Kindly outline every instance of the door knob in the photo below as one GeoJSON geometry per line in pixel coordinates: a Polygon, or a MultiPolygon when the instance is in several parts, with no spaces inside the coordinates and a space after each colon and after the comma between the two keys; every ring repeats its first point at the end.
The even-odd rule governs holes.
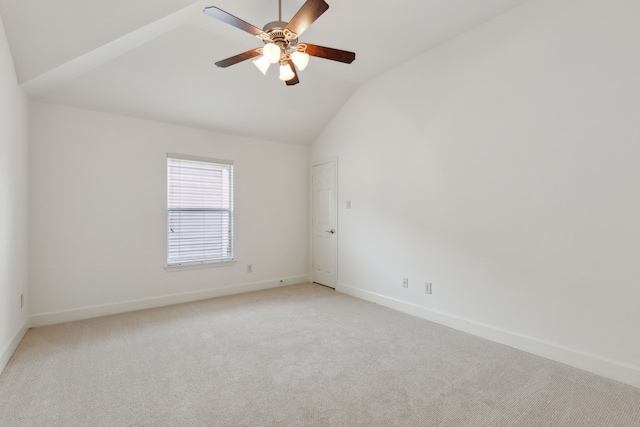
{"type": "Polygon", "coordinates": [[[325,232],[333,234],[335,234],[335,230],[333,229],[329,230],[326,230],[325,232]]]}

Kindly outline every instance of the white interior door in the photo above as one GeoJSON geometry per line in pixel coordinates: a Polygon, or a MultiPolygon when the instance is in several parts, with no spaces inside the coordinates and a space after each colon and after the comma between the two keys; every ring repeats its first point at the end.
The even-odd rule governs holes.
{"type": "Polygon", "coordinates": [[[314,282],[330,287],[335,288],[337,280],[337,210],[336,177],[336,161],[329,161],[325,163],[314,165],[312,169],[312,231],[313,235],[312,276],[314,282]]]}

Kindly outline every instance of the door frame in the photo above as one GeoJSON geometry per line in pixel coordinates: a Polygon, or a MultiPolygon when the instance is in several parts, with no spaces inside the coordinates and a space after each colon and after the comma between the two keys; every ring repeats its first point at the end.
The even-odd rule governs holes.
{"type": "Polygon", "coordinates": [[[313,261],[314,257],[314,248],[313,217],[314,213],[313,208],[313,167],[329,163],[334,163],[334,182],[335,186],[334,199],[336,227],[337,232],[335,236],[335,246],[334,257],[335,275],[334,286],[338,287],[339,269],[338,259],[340,228],[339,224],[338,189],[338,157],[331,157],[311,162],[309,170],[309,255],[310,255],[308,264],[309,278],[310,282],[314,283],[313,261]]]}

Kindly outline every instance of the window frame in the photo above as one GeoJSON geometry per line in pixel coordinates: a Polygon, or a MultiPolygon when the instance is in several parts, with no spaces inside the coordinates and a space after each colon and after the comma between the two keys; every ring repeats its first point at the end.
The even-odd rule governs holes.
{"type": "MultiPolygon", "coordinates": [[[[165,270],[169,272],[174,271],[219,267],[231,266],[236,263],[235,256],[235,233],[234,182],[235,166],[233,161],[221,159],[187,155],[172,153],[167,153],[165,165],[166,180],[165,218],[165,270]],[[169,263],[170,223],[170,215],[169,196],[170,184],[169,169],[170,159],[200,162],[230,167],[230,172],[231,176],[229,188],[230,196],[230,239],[231,257],[227,258],[201,260],[169,263]]],[[[211,208],[212,211],[220,211],[220,208],[211,208]]]]}

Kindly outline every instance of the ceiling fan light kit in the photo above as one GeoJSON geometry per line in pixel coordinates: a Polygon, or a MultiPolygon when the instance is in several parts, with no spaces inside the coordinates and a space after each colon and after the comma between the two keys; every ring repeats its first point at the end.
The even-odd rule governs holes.
{"type": "Polygon", "coordinates": [[[279,0],[279,20],[266,24],[262,30],[216,7],[208,7],[204,9],[204,13],[251,34],[265,43],[263,47],[254,49],[217,62],[216,66],[224,68],[255,57],[260,56],[257,60],[252,61],[264,76],[271,64],[280,64],[280,78],[289,86],[299,83],[297,71],[302,71],[308,66],[310,55],[322,58],[345,63],[351,63],[355,58],[355,53],[347,51],[298,42],[298,37],[330,7],[324,0],[307,0],[289,22],[282,21],[281,14],[281,0],[279,0]]]}

